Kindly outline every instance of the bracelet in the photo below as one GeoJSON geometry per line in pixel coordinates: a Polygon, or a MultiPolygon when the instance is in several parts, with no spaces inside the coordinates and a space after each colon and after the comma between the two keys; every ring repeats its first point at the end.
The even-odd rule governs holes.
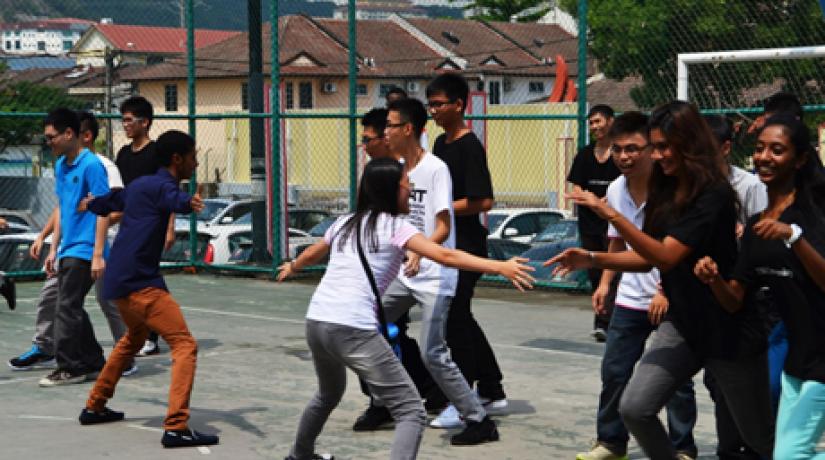
{"type": "Polygon", "coordinates": [[[800,226],[794,223],[790,224],[792,232],[791,236],[787,239],[783,240],[786,247],[790,249],[792,245],[798,241],[801,236],[803,232],[800,226]]]}

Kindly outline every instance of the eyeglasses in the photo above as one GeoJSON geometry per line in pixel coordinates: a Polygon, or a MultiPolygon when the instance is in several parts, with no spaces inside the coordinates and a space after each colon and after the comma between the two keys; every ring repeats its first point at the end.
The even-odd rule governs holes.
{"type": "Polygon", "coordinates": [[[630,144],[623,146],[617,145],[615,144],[611,146],[611,152],[616,155],[619,155],[623,152],[629,155],[634,155],[639,153],[645,150],[650,144],[646,144],[641,146],[634,144],[630,144]]]}
{"type": "Polygon", "coordinates": [[[123,118],[122,120],[122,124],[131,124],[142,121],[144,119],[141,117],[137,117],[133,118],[123,118]]]}
{"type": "Polygon", "coordinates": [[[408,124],[410,122],[403,122],[401,123],[388,123],[384,126],[388,129],[391,128],[397,128],[402,127],[408,124]]]}
{"type": "Polygon", "coordinates": [[[454,101],[428,101],[427,106],[432,109],[438,109],[445,105],[454,103],[452,102],[454,101]]]}
{"type": "Polygon", "coordinates": [[[44,137],[47,143],[52,143],[54,140],[56,138],[63,135],[66,132],[60,132],[62,133],[54,134],[44,134],[44,137]]]}
{"type": "Polygon", "coordinates": [[[361,141],[362,144],[366,145],[375,140],[378,140],[383,138],[379,136],[374,137],[364,136],[362,136],[361,141]]]}

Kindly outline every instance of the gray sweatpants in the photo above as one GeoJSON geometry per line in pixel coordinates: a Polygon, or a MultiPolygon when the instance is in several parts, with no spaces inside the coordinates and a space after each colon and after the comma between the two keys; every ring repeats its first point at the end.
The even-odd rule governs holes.
{"type": "MultiPolygon", "coordinates": [[[[58,276],[47,278],[41,290],[36,309],[36,330],[33,341],[43,352],[49,355],[54,355],[54,335],[53,331],[55,314],[58,296],[58,276]]],[[[97,280],[94,285],[96,299],[107,320],[115,345],[126,332],[126,327],[115,304],[103,298],[102,292],[103,288],[103,280],[97,280]]]]}
{"type": "Polygon", "coordinates": [[[732,360],[701,358],[690,348],[684,338],[670,321],[665,321],[659,326],[651,344],[642,357],[622,396],[619,411],[628,430],[651,460],[673,460],[676,455],[669,437],[658,417],[659,412],[671,398],[676,390],[703,368],[712,375],[725,397],[732,416],[745,443],[765,459],[771,459],[774,437],[774,416],[771,405],[767,356],[765,353],[732,360]]]}
{"type": "Polygon", "coordinates": [[[301,417],[291,455],[297,460],[308,460],[313,457],[315,442],[331,412],[337,406],[346,389],[346,367],[350,368],[368,385],[371,392],[385,403],[395,421],[395,433],[389,459],[394,460],[410,460],[416,458],[424,427],[426,417],[421,398],[410,378],[386,341],[377,331],[369,331],[332,323],[306,320],[306,336],[318,379],[318,391],[306,407],[301,417]]]}
{"type": "MultiPolygon", "coordinates": [[[[405,286],[397,277],[390,285],[382,298],[387,322],[395,322],[415,305],[420,305],[423,311],[420,342],[423,361],[433,379],[439,386],[444,394],[466,420],[478,422],[484,419],[486,413],[472,389],[451,357],[445,338],[447,317],[452,300],[451,296],[414,291],[405,286]]],[[[380,398],[377,398],[380,405],[380,398]]]]}

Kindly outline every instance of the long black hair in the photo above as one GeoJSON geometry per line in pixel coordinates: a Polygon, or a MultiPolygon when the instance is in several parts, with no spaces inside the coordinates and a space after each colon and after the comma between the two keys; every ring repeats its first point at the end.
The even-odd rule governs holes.
{"type": "Polygon", "coordinates": [[[804,157],[804,162],[794,175],[794,186],[796,191],[795,200],[804,217],[813,218],[819,227],[825,224],[825,173],[822,162],[812,147],[809,131],[806,125],[791,113],[780,113],[767,119],[761,130],[771,126],[781,126],[793,146],[795,157],[804,157]]]}
{"type": "Polygon", "coordinates": [[[366,164],[358,189],[356,211],[341,227],[333,238],[338,238],[338,249],[341,250],[354,232],[361,228],[362,221],[366,218],[366,226],[365,233],[367,250],[371,252],[378,252],[378,243],[375,231],[377,219],[381,213],[387,213],[394,216],[399,213],[398,202],[399,185],[403,174],[403,166],[396,160],[389,158],[378,158],[370,161],[366,164]]]}
{"type": "Polygon", "coordinates": [[[649,195],[646,205],[644,229],[648,234],[659,234],[669,220],[677,219],[698,196],[709,187],[724,187],[729,190],[732,201],[736,199],[736,194],[724,174],[724,161],[713,133],[695,105],[682,101],[676,100],[655,108],[650,117],[649,126],[651,132],[657,128],[661,131],[673,155],[679,158],[683,170],[679,178],[665,175],[658,162],[654,165],[649,182],[649,195]],[[677,193],[681,185],[682,193],[677,193]]]}

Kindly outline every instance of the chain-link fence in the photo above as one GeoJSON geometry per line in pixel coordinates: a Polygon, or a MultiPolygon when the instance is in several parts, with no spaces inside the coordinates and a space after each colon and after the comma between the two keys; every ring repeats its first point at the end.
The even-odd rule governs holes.
{"type": "MultiPolygon", "coordinates": [[[[424,101],[426,84],[443,71],[462,73],[472,87],[467,117],[486,146],[497,206],[488,215],[491,257],[516,255],[547,242],[575,245],[576,235],[567,219],[573,211],[564,199],[566,173],[578,148],[587,140],[580,124],[589,104],[606,103],[618,110],[647,110],[676,96],[679,53],[822,45],[822,15],[815,0],[782,2],[723,1],[627,2],[561,0],[552,13],[535,23],[434,19],[392,14],[378,19],[346,6],[335,7],[331,18],[285,11],[277,0],[230,2],[223,0],[150,0],[141,8],[113,8],[110,1],[97,0],[62,6],[55,4],[48,13],[67,17],[112,17],[103,21],[36,19],[37,11],[4,12],[2,86],[0,94],[0,209],[23,235],[3,235],[9,242],[0,269],[17,275],[38,273],[40,261],[28,259],[27,250],[55,207],[53,157],[42,138],[42,118],[49,109],[62,106],[95,111],[102,123],[96,150],[111,158],[129,141],[118,107],[128,96],[141,95],[153,104],[155,116],[149,135],[151,139],[172,128],[193,133],[199,148],[197,179],[208,199],[206,210],[195,218],[177,216],[175,245],[163,256],[167,264],[215,270],[272,273],[281,260],[294,257],[320,237],[331,220],[352,207],[358,167],[365,162],[359,119],[367,110],[384,105],[387,92],[394,87],[424,101]]],[[[797,94],[809,110],[806,119],[816,124],[823,108],[821,57],[789,61],[719,62],[689,65],[689,98],[706,111],[722,111],[745,123],[756,115],[765,97],[781,89],[797,94]]],[[[550,285],[584,287],[583,277],[551,281],[550,285]]],[[[426,130],[430,147],[442,131],[431,121],[426,130]]]]}

